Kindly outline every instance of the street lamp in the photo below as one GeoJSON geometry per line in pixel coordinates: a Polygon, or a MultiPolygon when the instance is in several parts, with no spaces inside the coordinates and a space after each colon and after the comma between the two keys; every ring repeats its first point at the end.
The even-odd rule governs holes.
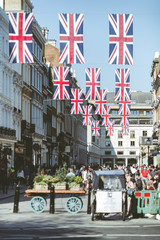
{"type": "Polygon", "coordinates": [[[148,146],[148,166],[149,164],[149,150],[150,146],[149,146],[151,142],[149,137],[146,141],[146,142],[148,146]]]}

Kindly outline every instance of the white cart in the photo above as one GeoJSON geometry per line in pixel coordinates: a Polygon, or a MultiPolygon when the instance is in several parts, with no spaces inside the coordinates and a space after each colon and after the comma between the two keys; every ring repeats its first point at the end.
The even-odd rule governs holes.
{"type": "Polygon", "coordinates": [[[92,198],[91,211],[91,219],[93,222],[97,215],[104,214],[102,215],[109,214],[114,214],[121,213],[123,221],[125,221],[126,209],[126,190],[125,188],[126,184],[125,179],[125,175],[124,171],[118,170],[112,170],[108,171],[96,171],[94,172],[93,181],[92,198]]]}

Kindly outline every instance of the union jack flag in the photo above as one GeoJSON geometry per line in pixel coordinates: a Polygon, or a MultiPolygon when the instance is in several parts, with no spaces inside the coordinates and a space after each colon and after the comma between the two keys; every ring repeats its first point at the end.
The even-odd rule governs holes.
{"type": "Polygon", "coordinates": [[[54,88],[54,92],[53,99],[60,99],[58,100],[70,99],[69,92],[69,67],[54,67],[54,82],[53,80],[54,88]]]}
{"type": "Polygon", "coordinates": [[[60,13],[62,14],[59,14],[60,37],[60,57],[59,62],[62,63],[66,62],[67,63],[80,63],[84,64],[85,63],[83,53],[83,21],[84,15],[82,14],[66,14],[60,13]]]}
{"type": "Polygon", "coordinates": [[[100,92],[96,93],[98,94],[98,98],[97,96],[98,99],[95,100],[95,105],[96,107],[95,114],[100,114],[100,115],[104,114],[106,110],[107,98],[107,90],[104,90],[100,89],[100,92]]]}
{"type": "Polygon", "coordinates": [[[130,114],[130,109],[131,101],[119,101],[119,115],[122,116],[129,116],[130,114]]]}
{"type": "Polygon", "coordinates": [[[32,48],[32,27],[33,13],[9,13],[9,62],[14,63],[33,63],[32,48]]]}
{"type": "Polygon", "coordinates": [[[108,123],[107,132],[107,136],[113,136],[114,132],[114,121],[109,120],[108,123]]]}
{"type": "Polygon", "coordinates": [[[109,14],[109,59],[108,63],[111,64],[131,65],[133,65],[133,14],[109,14]]]}
{"type": "Polygon", "coordinates": [[[105,114],[103,115],[102,116],[103,121],[102,122],[102,126],[108,126],[110,121],[111,114],[110,113],[111,107],[106,106],[105,114]]]}
{"type": "Polygon", "coordinates": [[[131,99],[130,92],[130,69],[115,69],[115,99],[113,100],[118,101],[129,101],[131,99]]]}
{"type": "Polygon", "coordinates": [[[82,106],[83,104],[83,90],[77,88],[75,89],[71,88],[71,114],[83,114],[82,106]]]}
{"type": "Polygon", "coordinates": [[[127,115],[121,115],[120,125],[122,126],[122,131],[123,135],[128,135],[129,131],[129,116],[127,115]]]}
{"type": "Polygon", "coordinates": [[[82,114],[83,120],[83,125],[87,125],[85,126],[89,125],[92,125],[92,106],[85,106],[87,107],[83,106],[83,116],[82,114]]]}
{"type": "Polygon", "coordinates": [[[86,95],[85,99],[88,100],[95,100],[97,96],[97,98],[98,98],[100,91],[100,79],[101,69],[99,68],[87,68],[85,69],[86,75],[86,95]]]}
{"type": "Polygon", "coordinates": [[[122,128],[122,134],[125,135],[129,135],[129,126],[127,125],[123,125],[122,128]]]}
{"type": "Polygon", "coordinates": [[[99,121],[93,121],[92,124],[92,136],[100,136],[100,132],[99,121]]]}

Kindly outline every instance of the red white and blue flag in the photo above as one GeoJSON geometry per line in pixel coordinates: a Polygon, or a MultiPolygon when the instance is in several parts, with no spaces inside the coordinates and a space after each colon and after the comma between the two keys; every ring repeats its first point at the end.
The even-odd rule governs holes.
{"type": "Polygon", "coordinates": [[[60,15],[59,13],[59,17],[60,37],[60,55],[59,62],[62,63],[71,63],[69,64],[76,63],[80,63],[84,64],[85,62],[83,54],[83,23],[84,15],[82,14],[65,14],[61,13],[60,15]]]}
{"type": "Polygon", "coordinates": [[[94,100],[99,97],[100,91],[100,79],[101,69],[99,68],[87,68],[85,69],[86,75],[86,95],[85,99],[88,100],[94,100]]]}
{"type": "Polygon", "coordinates": [[[14,63],[33,63],[32,48],[32,27],[33,13],[9,13],[9,62],[14,63]]]}
{"type": "Polygon", "coordinates": [[[53,99],[60,99],[58,100],[70,99],[69,92],[69,67],[54,67],[54,79],[53,83],[54,87],[54,92],[53,99]]]}
{"type": "Polygon", "coordinates": [[[129,135],[129,125],[125,124],[126,125],[122,125],[122,134],[125,135],[129,135]]]}
{"type": "Polygon", "coordinates": [[[120,118],[121,116],[120,124],[122,127],[122,131],[123,135],[128,135],[129,133],[129,121],[130,109],[131,101],[120,101],[119,104],[120,108],[119,109],[120,118]]]}
{"type": "Polygon", "coordinates": [[[95,114],[100,114],[100,115],[104,114],[106,110],[107,100],[107,90],[104,90],[100,89],[100,92],[97,92],[98,96],[96,100],[95,101],[96,111],[95,109],[95,114]]]}
{"type": "Polygon", "coordinates": [[[77,88],[75,89],[71,88],[71,114],[83,114],[83,108],[82,110],[83,100],[83,90],[77,88]]]}
{"type": "Polygon", "coordinates": [[[130,109],[131,101],[119,101],[119,115],[122,116],[122,115],[125,116],[129,116],[130,114],[130,109]]]}
{"type": "Polygon", "coordinates": [[[102,126],[108,126],[110,122],[110,118],[111,116],[110,112],[111,108],[110,106],[106,106],[105,112],[106,113],[102,115],[102,120],[103,118],[102,122],[102,126]]]}
{"type": "Polygon", "coordinates": [[[115,69],[115,99],[113,100],[118,101],[129,101],[131,99],[130,88],[130,69],[115,69]]]}
{"type": "Polygon", "coordinates": [[[92,125],[92,106],[83,106],[83,116],[82,114],[83,120],[83,125],[89,126],[87,125],[92,125]]]}
{"type": "Polygon", "coordinates": [[[111,64],[129,65],[133,65],[133,14],[109,14],[109,58],[108,63],[111,64]]]}
{"type": "Polygon", "coordinates": [[[93,121],[92,124],[92,136],[100,136],[100,132],[99,121],[93,121]]]}
{"type": "Polygon", "coordinates": [[[113,136],[114,134],[114,121],[109,120],[108,122],[107,131],[107,136],[113,136]]]}

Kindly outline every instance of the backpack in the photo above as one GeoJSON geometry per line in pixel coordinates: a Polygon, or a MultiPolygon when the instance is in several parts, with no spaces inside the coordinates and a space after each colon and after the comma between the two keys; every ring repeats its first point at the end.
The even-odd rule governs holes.
{"type": "Polygon", "coordinates": [[[143,187],[142,181],[139,177],[136,182],[136,188],[139,192],[140,191],[144,188],[143,187]]]}

